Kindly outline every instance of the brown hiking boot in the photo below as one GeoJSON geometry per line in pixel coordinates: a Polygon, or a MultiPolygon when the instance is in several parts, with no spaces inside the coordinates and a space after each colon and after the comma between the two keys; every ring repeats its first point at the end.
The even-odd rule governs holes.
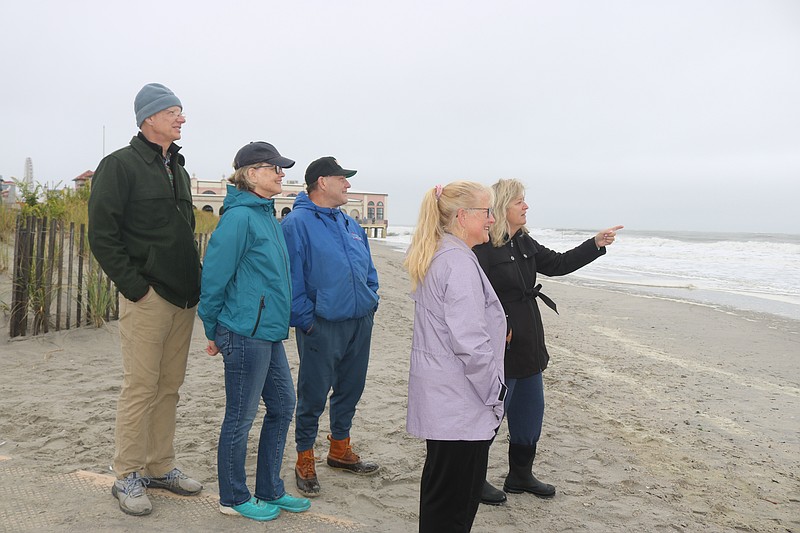
{"type": "Polygon", "coordinates": [[[313,448],[307,450],[298,452],[298,456],[295,468],[296,485],[299,492],[308,497],[314,497],[319,495],[321,488],[318,482],[315,467],[315,460],[313,448]]]}
{"type": "Polygon", "coordinates": [[[350,438],[339,440],[333,439],[331,435],[327,435],[330,442],[330,450],[327,459],[327,463],[330,467],[361,475],[371,475],[376,473],[380,468],[378,464],[369,462],[362,462],[359,456],[353,452],[350,443],[350,438]]]}

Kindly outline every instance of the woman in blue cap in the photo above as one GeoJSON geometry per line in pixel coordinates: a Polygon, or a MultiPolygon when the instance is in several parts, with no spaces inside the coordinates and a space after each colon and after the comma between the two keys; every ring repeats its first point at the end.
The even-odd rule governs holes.
{"type": "Polygon", "coordinates": [[[218,471],[221,513],[263,521],[275,519],[281,511],[300,512],[310,508],[310,500],[303,498],[295,498],[286,493],[280,474],[287,432],[296,404],[294,386],[282,341],[288,337],[291,296],[289,261],[283,234],[275,217],[273,197],[282,191],[283,168],[294,166],[294,161],[281,156],[272,144],[264,142],[252,142],[240,149],[234,160],[234,170],[223,206],[224,213],[210,240],[204,262],[201,297],[198,313],[202,320],[208,342],[207,353],[212,356],[222,352],[225,369],[226,408],[218,445],[218,471]],[[252,496],[246,485],[245,463],[248,437],[259,405],[259,398],[263,399],[266,409],[258,447],[255,492],[252,496]]]}

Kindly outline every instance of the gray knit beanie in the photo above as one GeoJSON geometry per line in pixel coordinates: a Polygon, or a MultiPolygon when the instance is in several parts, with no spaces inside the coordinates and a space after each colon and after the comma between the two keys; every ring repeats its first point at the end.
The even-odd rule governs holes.
{"type": "Polygon", "coordinates": [[[156,83],[151,83],[146,85],[140,90],[135,99],[134,106],[137,126],[140,127],[144,120],[153,115],[163,110],[173,106],[178,106],[182,108],[182,104],[176,95],[164,85],[156,83]]]}

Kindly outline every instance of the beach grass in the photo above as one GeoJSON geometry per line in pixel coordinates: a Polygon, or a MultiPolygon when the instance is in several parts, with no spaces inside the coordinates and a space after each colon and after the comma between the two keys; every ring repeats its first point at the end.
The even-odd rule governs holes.
{"type": "Polygon", "coordinates": [[[202,234],[209,234],[213,232],[219,220],[218,215],[200,210],[195,211],[195,218],[196,222],[195,233],[202,234]]]}
{"type": "Polygon", "coordinates": [[[0,207],[0,272],[4,272],[8,271],[11,265],[12,255],[12,244],[16,218],[18,211],[2,204],[0,207]]]}

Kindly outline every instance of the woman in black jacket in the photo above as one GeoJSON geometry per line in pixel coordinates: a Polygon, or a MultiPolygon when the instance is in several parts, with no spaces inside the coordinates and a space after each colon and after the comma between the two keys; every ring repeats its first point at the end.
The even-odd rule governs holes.
{"type": "MultiPolygon", "coordinates": [[[[531,471],[542,426],[544,407],[542,373],[549,361],[537,297],[557,313],[555,302],[540,292],[541,284],[537,284],[537,272],[549,276],[559,276],[573,272],[605,254],[605,247],[614,241],[616,232],[624,226],[617,226],[604,230],[570,251],[559,253],[542,246],[531,237],[525,225],[528,206],[525,202],[525,188],[517,179],[500,180],[493,186],[495,197],[493,206],[496,222],[490,232],[490,242],[474,247],[474,252],[500,300],[507,315],[508,341],[504,363],[508,391],[505,400],[505,409],[510,437],[508,454],[509,470],[502,490],[509,493],[527,492],[546,499],[555,495],[555,486],[538,481],[531,471]]],[[[499,504],[506,500],[504,494],[485,482],[482,503],[499,504]]]]}

